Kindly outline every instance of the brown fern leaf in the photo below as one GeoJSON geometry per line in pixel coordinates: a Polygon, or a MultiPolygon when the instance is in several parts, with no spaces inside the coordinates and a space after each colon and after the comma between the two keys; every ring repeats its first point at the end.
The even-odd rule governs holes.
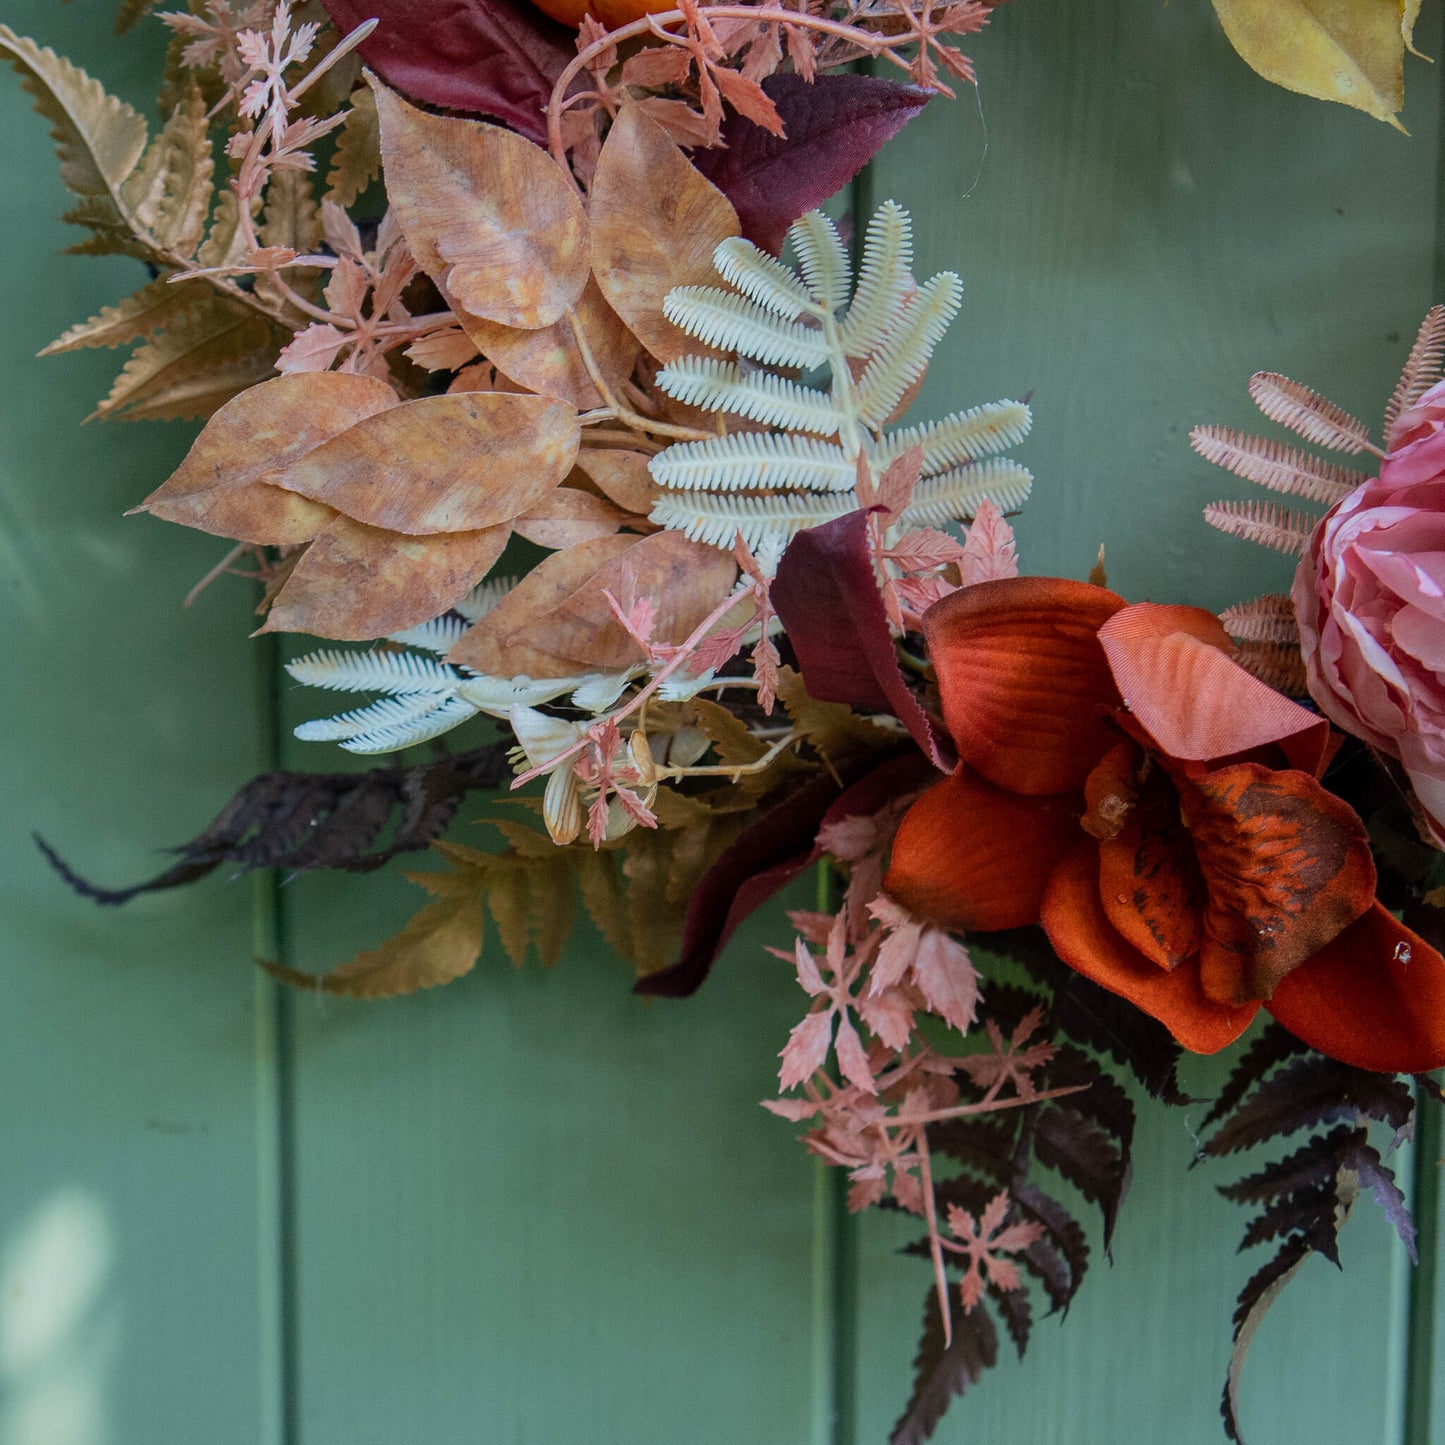
{"type": "Polygon", "coordinates": [[[1445,306],[1436,305],[1427,312],[1415,339],[1401,375],[1385,410],[1385,434],[1388,446],[1391,433],[1400,414],[1415,404],[1424,393],[1441,378],[1442,365],[1445,361],[1445,306]]]}
{"type": "Polygon", "coordinates": [[[1215,502],[1204,507],[1204,517],[1209,524],[1228,535],[1269,547],[1292,556],[1300,556],[1305,552],[1315,519],[1307,514],[1288,510],[1274,503],[1254,502],[1215,502]]]}
{"type": "Polygon", "coordinates": [[[1243,434],[1218,425],[1195,426],[1190,435],[1191,447],[1204,458],[1257,485],[1330,506],[1335,504],[1369,479],[1366,473],[1346,468],[1272,440],[1243,434]]]}
{"type": "Polygon", "coordinates": [[[1291,697],[1302,697],[1307,695],[1306,671],[1299,646],[1291,643],[1242,641],[1236,644],[1234,660],[1247,671],[1267,685],[1291,697]]]}
{"type": "Polygon", "coordinates": [[[1249,392],[1258,407],[1266,416],[1318,445],[1351,454],[1373,449],[1368,428],[1364,423],[1320,396],[1309,388],[1277,373],[1259,372],[1250,378],[1249,392]]]}
{"type": "Polygon", "coordinates": [[[1297,643],[1299,635],[1292,602],[1288,596],[1280,594],[1269,594],[1226,609],[1218,615],[1229,636],[1241,641],[1263,643],[1297,643]]]}

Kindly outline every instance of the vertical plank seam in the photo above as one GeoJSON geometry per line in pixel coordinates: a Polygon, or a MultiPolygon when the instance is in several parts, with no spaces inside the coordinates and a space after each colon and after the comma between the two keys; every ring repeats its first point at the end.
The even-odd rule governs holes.
{"type": "MultiPolygon", "coordinates": [[[[255,974],[255,1011],[257,1087],[258,1295],[261,1314],[260,1406],[259,1439],[266,1445],[297,1445],[300,1439],[298,1409],[294,1112],[294,1040],[288,992],[257,967],[255,974]]],[[[261,771],[275,770],[281,763],[279,646],[274,635],[259,639],[256,675],[257,755],[261,771]]],[[[255,957],[284,961],[288,951],[279,880],[273,868],[254,875],[254,943],[255,957]]]]}

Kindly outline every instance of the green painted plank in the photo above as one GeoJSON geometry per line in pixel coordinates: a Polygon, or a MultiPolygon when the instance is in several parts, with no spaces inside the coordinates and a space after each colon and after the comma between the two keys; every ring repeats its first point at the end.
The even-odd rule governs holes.
{"type": "MultiPolygon", "coordinates": [[[[262,1397],[275,1320],[263,1318],[262,1266],[274,1253],[256,1158],[275,1121],[263,1111],[251,973],[251,886],[217,883],[110,912],[72,896],[48,870],[28,839],[36,827],[97,879],[127,882],[163,865],[158,849],[202,825],[256,765],[248,597],[222,586],[184,614],[179,601],[225,545],[121,513],[164,477],[186,445],[186,428],[79,426],[121,363],[109,352],[35,361],[35,352],[64,329],[146,280],[136,262],[58,256],[80,234],[56,219],[68,203],[43,124],[7,66],[0,71],[0,226],[9,247],[0,292],[0,565],[4,828],[0,830],[0,962],[6,1006],[0,1019],[0,1088],[6,1101],[4,1186],[0,1186],[0,1436],[10,1445],[112,1445],[205,1438],[220,1445],[269,1439],[262,1397]]],[[[137,104],[146,104],[158,58],[156,31],[116,41],[108,3],[61,8],[41,0],[10,0],[3,19],[82,62],[137,104]]]]}
{"type": "MultiPolygon", "coordinates": [[[[1244,383],[1255,368],[1281,369],[1376,419],[1432,292],[1438,81],[1425,67],[1411,66],[1410,141],[1369,120],[1264,86],[1231,54],[1205,4],[1140,7],[1034,0],[1000,10],[977,47],[988,145],[975,108],[937,106],[895,142],[870,178],[876,199],[893,194],[919,217],[919,274],[951,265],[966,279],[965,306],[932,371],[920,403],[927,414],[1001,395],[1033,392],[1036,430],[1019,452],[1039,481],[1018,529],[1025,571],[1083,576],[1106,541],[1111,584],[1131,598],[1190,601],[1213,607],[1289,584],[1289,564],[1215,535],[1198,520],[1203,502],[1249,491],[1190,454],[1186,432],[1201,420],[1259,429],[1244,383]]],[[[1189,1174],[1191,1115],[1149,1109],[1141,1121],[1134,1190],[1119,1223],[1113,1269],[1090,1278],[1065,1325],[1041,1324],[1023,1369],[1006,1363],[945,1421],[941,1441],[1005,1438],[1087,1445],[1130,1439],[1204,1445],[1221,1439],[1216,1411],[1234,1294],[1260,1260],[1233,1257],[1241,1223],[1210,1187],[1235,1175],[1210,1165],[1189,1174]]],[[[1348,1439],[1400,1440],[1404,1402],[1407,1281],[1401,1253],[1367,1202],[1346,1234],[1344,1279],[1321,1261],[1307,1267],[1262,1330],[1243,1386],[1249,1440],[1288,1445],[1348,1439]]],[[[928,1272],[891,1252],[907,1235],[893,1220],[868,1218],[861,1233],[859,1442],[881,1440],[902,1404],[928,1272]]],[[[1219,1078],[1218,1065],[1198,1066],[1197,1090],[1219,1078]]]]}

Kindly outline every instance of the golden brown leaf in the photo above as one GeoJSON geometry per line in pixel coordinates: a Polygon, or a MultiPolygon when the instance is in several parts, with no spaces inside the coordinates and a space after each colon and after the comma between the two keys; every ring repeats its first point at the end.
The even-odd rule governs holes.
{"type": "Polygon", "coordinates": [[[555,323],[583,292],[590,266],[586,217],[572,184],[546,152],[521,136],[495,125],[429,114],[413,107],[372,77],[377,103],[383,161],[391,204],[414,257],[450,298],[471,315],[512,327],[539,328],[555,323]]]}
{"type": "Polygon", "coordinates": [[[173,475],[145,500],[144,508],[155,516],[218,535],[259,544],[292,544],[312,539],[335,517],[333,509],[269,484],[266,478],[360,421],[397,405],[398,398],[387,384],[366,376],[321,372],[283,376],[247,389],[214,413],[173,475]]]}
{"type": "Polygon", "coordinates": [[[491,570],[505,546],[511,531],[507,525],[414,538],[368,526],[345,516],[337,516],[311,544],[274,601],[261,632],[297,631],[340,640],[372,640],[432,619],[461,599],[491,570]]]}
{"type": "Polygon", "coordinates": [[[801,674],[786,666],[779,669],[777,694],[797,730],[828,761],[837,761],[879,749],[898,739],[898,734],[857,714],[847,705],[816,700],[806,692],[801,674]]]}
{"type": "Polygon", "coordinates": [[[470,971],[481,952],[483,941],[483,918],[478,890],[458,896],[449,896],[423,906],[397,935],[327,974],[315,976],[274,964],[262,964],[273,977],[295,986],[343,996],[372,999],[398,996],[451,981],[470,971]]]}
{"type": "MultiPolygon", "coordinates": [[[[526,331],[469,316],[461,317],[469,338],[482,353],[511,379],[537,393],[567,401],[583,410],[599,406],[603,400],[587,369],[574,335],[570,317],[564,316],[548,327],[526,331]]],[[[605,382],[614,390],[631,377],[641,345],[607,304],[595,281],[590,279],[574,309],[593,358],[605,382]]]]}
{"type": "Polygon", "coordinates": [[[575,410],[564,403],[515,393],[462,392],[413,400],[365,419],[304,456],[269,480],[372,526],[413,535],[473,531],[503,523],[529,508],[567,476],[575,460],[580,432],[575,410]]]}
{"type": "Polygon", "coordinates": [[[663,316],[664,296],[676,286],[717,283],[711,256],[719,242],[740,232],[737,215],[728,199],[698,172],[660,126],[634,106],[626,106],[613,124],[599,158],[589,204],[592,233],[592,265],[609,304],[655,357],[666,362],[699,349],[697,343],[663,316]]]}
{"type": "Polygon", "coordinates": [[[596,485],[603,494],[624,510],[643,517],[648,515],[661,490],[648,469],[648,457],[644,453],[604,448],[586,448],[580,452],[577,465],[596,485]]]}
{"type": "Polygon", "coordinates": [[[559,487],[543,497],[526,513],[517,517],[513,525],[517,534],[538,545],[557,551],[602,537],[613,535],[630,518],[605,499],[570,487],[559,487]]]}

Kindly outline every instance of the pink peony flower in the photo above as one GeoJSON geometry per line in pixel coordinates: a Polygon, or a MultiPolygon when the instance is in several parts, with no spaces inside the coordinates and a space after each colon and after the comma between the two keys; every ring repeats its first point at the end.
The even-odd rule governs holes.
{"type": "Polygon", "coordinates": [[[1326,715],[1340,727],[1402,762],[1438,846],[1445,847],[1445,383],[1440,383],[1395,421],[1379,477],[1362,485],[1330,510],[1315,529],[1292,589],[1311,695],[1326,715]]]}

